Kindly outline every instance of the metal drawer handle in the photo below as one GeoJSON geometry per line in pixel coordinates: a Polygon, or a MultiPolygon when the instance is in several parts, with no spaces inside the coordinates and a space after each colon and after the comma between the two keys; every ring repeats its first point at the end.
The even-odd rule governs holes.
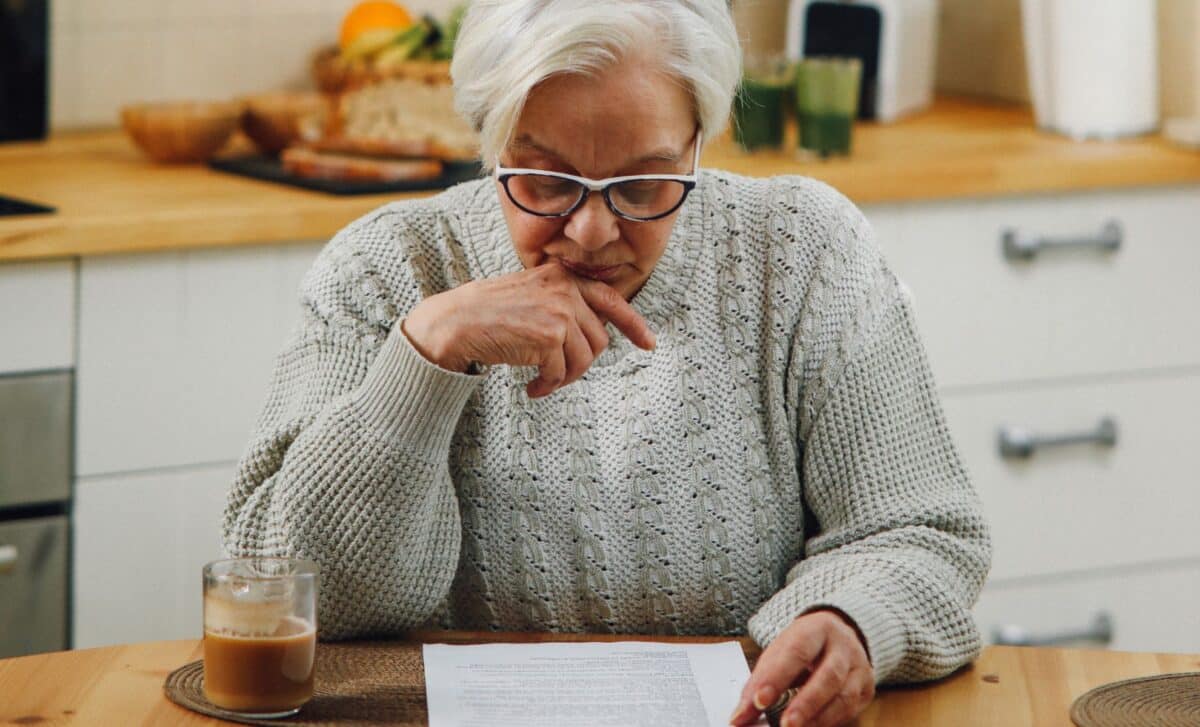
{"type": "Polygon", "coordinates": [[[18,548],[14,545],[4,545],[0,547],[0,574],[5,574],[14,570],[18,560],[18,548]]]}
{"type": "Polygon", "coordinates": [[[1002,232],[1002,243],[1004,256],[1010,260],[1032,260],[1038,253],[1052,249],[1077,248],[1095,248],[1107,252],[1116,252],[1122,243],[1123,233],[1121,225],[1115,220],[1110,220],[1103,226],[1098,235],[1091,237],[1069,238],[1056,238],[1032,236],[1023,236],[1011,227],[1002,232]]]}
{"type": "Polygon", "coordinates": [[[1094,444],[1109,447],[1115,446],[1117,442],[1117,426],[1115,420],[1109,417],[1104,417],[1094,430],[1078,433],[1071,433],[1055,435],[1039,435],[1025,428],[1016,426],[1001,426],[998,436],[998,447],[1000,456],[1006,458],[1023,459],[1031,457],[1040,448],[1079,444],[1094,444]]]}
{"type": "Polygon", "coordinates": [[[1050,646],[1084,642],[1101,646],[1110,646],[1114,637],[1114,626],[1111,614],[1106,611],[1100,611],[1093,616],[1090,625],[1077,630],[1069,630],[1058,633],[1040,634],[1033,634],[1023,627],[1013,624],[999,626],[992,631],[993,642],[998,645],[1021,646],[1050,646]]]}

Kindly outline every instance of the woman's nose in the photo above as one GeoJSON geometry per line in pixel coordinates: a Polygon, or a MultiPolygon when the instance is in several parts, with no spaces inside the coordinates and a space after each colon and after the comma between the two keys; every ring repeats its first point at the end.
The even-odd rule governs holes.
{"type": "Polygon", "coordinates": [[[598,250],[619,238],[619,228],[618,219],[607,206],[601,193],[593,192],[588,197],[584,204],[571,214],[564,229],[565,235],[585,250],[598,250]]]}

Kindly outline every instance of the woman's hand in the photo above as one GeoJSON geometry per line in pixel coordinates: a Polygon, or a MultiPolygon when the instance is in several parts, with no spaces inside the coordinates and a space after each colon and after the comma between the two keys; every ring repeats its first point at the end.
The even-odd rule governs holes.
{"type": "Polygon", "coordinates": [[[603,324],[609,320],[637,346],[650,351],[655,345],[654,335],[641,315],[611,287],[601,282],[576,277],[554,262],[498,278],[478,280],[425,299],[412,310],[403,323],[403,331],[422,356],[445,369],[464,372],[470,363],[538,366],[539,376],[527,385],[529,397],[542,397],[580,378],[610,341],[603,324]]]}
{"type": "Polygon", "coordinates": [[[731,717],[731,725],[749,725],[787,689],[796,686],[797,691],[780,717],[780,727],[833,727],[853,720],[874,698],[874,672],[856,628],[837,611],[817,610],[798,617],[764,650],[743,690],[738,706],[731,717]]]}

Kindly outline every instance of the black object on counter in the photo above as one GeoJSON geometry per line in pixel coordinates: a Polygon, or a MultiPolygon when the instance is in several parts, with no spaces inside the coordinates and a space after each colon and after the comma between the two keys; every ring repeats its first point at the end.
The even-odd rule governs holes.
{"type": "Polygon", "coordinates": [[[857,119],[872,119],[876,117],[876,98],[883,33],[883,20],[878,8],[870,5],[856,5],[844,2],[832,2],[817,1],[808,6],[806,19],[803,52],[805,56],[858,57],[862,63],[857,119]]]}
{"type": "Polygon", "coordinates": [[[0,217],[6,216],[10,216],[53,213],[55,208],[4,196],[0,196],[0,217]]]}
{"type": "Polygon", "coordinates": [[[0,0],[0,141],[27,140],[45,138],[47,131],[48,92],[47,88],[49,0],[0,0]]]}
{"type": "Polygon", "coordinates": [[[401,180],[389,182],[365,181],[349,181],[300,177],[285,170],[278,158],[262,156],[241,157],[217,159],[209,162],[209,166],[218,170],[262,180],[338,195],[355,195],[444,189],[459,183],[479,178],[482,172],[480,162],[445,162],[442,174],[437,177],[421,180],[401,180]]]}

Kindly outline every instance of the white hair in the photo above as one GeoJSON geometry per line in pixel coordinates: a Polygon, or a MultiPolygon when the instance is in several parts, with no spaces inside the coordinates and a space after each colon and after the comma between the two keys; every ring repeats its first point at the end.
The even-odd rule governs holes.
{"type": "Polygon", "coordinates": [[[644,54],[661,62],[662,70],[685,86],[693,98],[696,118],[706,140],[716,137],[727,124],[731,103],[741,75],[741,52],[734,23],[726,0],[474,0],[468,9],[458,36],[451,67],[456,108],[480,134],[482,162],[490,168],[500,150],[508,143],[530,91],[549,76],[566,73],[594,74],[628,57],[644,54]]]}

